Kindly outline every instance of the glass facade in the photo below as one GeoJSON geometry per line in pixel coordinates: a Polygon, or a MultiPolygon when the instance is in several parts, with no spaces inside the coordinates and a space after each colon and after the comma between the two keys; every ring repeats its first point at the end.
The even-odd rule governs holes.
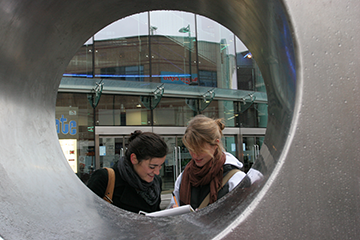
{"type": "Polygon", "coordinates": [[[151,56],[152,82],[158,82],[184,84],[197,83],[197,76],[196,53],[197,52],[195,19],[193,14],[184,12],[172,11],[154,11],[150,13],[150,28],[152,31],[150,32],[151,56]]]}
{"type": "Polygon", "coordinates": [[[198,26],[199,65],[200,79],[200,86],[208,86],[222,88],[237,89],[236,77],[235,46],[234,42],[235,38],[234,34],[224,27],[212,20],[204,17],[196,15],[198,26]]]}
{"type": "Polygon", "coordinates": [[[93,37],[92,37],[82,46],[71,60],[67,67],[66,72],[65,70],[64,76],[75,77],[87,77],[91,78],[94,77],[94,68],[93,64],[94,50],[93,37]]]}
{"type": "Polygon", "coordinates": [[[188,105],[186,100],[179,98],[163,97],[160,102],[157,106],[153,111],[154,121],[154,126],[186,126],[187,122],[196,114],[188,105]]]}
{"type": "Polygon", "coordinates": [[[57,97],[56,106],[56,127],[59,139],[66,158],[76,174],[85,182],[94,169],[95,168],[94,129],[91,127],[94,126],[94,112],[88,101],[86,94],[74,93],[59,93],[57,97]],[[76,142],[75,146],[72,142],[76,142]]]}
{"type": "Polygon", "coordinates": [[[147,125],[151,125],[151,117],[150,110],[145,107],[144,106],[141,101],[141,98],[137,96],[129,96],[115,95],[103,94],[99,103],[96,108],[95,114],[96,116],[96,125],[107,126],[132,126],[147,125]]]}
{"type": "Polygon", "coordinates": [[[94,55],[95,63],[94,67],[95,73],[95,77],[132,81],[149,81],[150,69],[149,53],[148,22],[148,13],[141,13],[125,18],[106,27],[94,35],[94,45],[95,51],[94,55]]]}
{"type": "Polygon", "coordinates": [[[190,159],[188,151],[181,143],[182,132],[188,121],[197,114],[203,114],[212,118],[223,118],[227,127],[232,128],[223,139],[225,148],[243,162],[246,157],[251,164],[249,149],[243,149],[242,144],[250,141],[238,130],[242,128],[253,129],[267,129],[267,100],[264,82],[260,71],[251,54],[238,37],[221,25],[211,19],[191,13],[176,11],[152,11],[133,15],[115,22],[96,33],[80,48],[68,65],[60,85],[56,106],[56,124],[60,140],[64,140],[62,145],[64,154],[78,176],[85,182],[95,168],[110,166],[122,155],[126,148],[128,132],[136,128],[147,130],[158,131],[167,142],[173,152],[167,156],[165,166],[160,174],[169,190],[174,180],[190,159]],[[98,134],[99,127],[115,129],[116,133],[98,134]],[[69,144],[66,140],[75,140],[69,144]]]}
{"type": "Polygon", "coordinates": [[[243,157],[244,169],[246,173],[251,167],[257,157],[259,156],[260,148],[264,140],[264,137],[248,136],[247,136],[243,138],[243,157]]]}

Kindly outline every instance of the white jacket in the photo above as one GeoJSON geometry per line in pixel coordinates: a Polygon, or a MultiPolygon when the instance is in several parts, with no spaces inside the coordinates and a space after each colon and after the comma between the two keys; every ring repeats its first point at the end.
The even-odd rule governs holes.
{"type": "MultiPolygon", "coordinates": [[[[229,192],[233,190],[243,179],[246,175],[244,172],[240,171],[238,172],[237,172],[230,178],[228,182],[229,186],[229,192]]],[[[225,152],[226,159],[224,165],[229,164],[235,166],[240,169],[243,167],[243,164],[234,156],[231,153],[225,152]]],[[[182,176],[183,171],[178,177],[175,183],[174,189],[174,193],[177,200],[178,204],[180,204],[180,199],[179,192],[182,176]]],[[[175,203],[174,198],[171,198],[171,201],[169,206],[173,206],[175,203]]]]}

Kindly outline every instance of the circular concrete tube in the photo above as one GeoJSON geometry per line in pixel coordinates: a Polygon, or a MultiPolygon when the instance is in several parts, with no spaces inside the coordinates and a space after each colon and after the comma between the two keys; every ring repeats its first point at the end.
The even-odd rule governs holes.
{"type": "Polygon", "coordinates": [[[1,109],[0,126],[1,131],[0,182],[0,237],[6,239],[248,239],[360,239],[359,168],[359,75],[359,33],[357,25],[360,20],[360,8],[358,0],[334,1],[259,0],[255,1],[241,0],[151,0],[105,0],[49,1],[1,0],[0,5],[0,102],[1,109]],[[88,38],[102,28],[114,21],[130,15],[149,10],[178,10],[191,12],[206,16],[224,25],[237,35],[247,46],[257,61],[266,82],[269,106],[268,128],[260,157],[254,166],[264,174],[264,181],[248,190],[236,189],[227,197],[197,213],[165,218],[149,218],[124,211],[108,204],[93,194],[73,173],[62,154],[55,129],[55,101],[62,74],[73,55],[88,38]]]}

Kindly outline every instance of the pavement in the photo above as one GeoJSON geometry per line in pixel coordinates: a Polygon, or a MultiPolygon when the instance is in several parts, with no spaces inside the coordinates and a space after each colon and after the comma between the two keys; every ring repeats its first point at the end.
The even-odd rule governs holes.
{"type": "Polygon", "coordinates": [[[160,206],[161,210],[166,209],[170,203],[172,195],[171,193],[163,193],[165,194],[161,194],[161,201],[160,206]]]}

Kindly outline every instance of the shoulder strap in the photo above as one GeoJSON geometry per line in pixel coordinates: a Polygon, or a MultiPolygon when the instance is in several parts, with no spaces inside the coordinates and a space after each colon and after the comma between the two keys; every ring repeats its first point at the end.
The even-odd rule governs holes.
{"type": "Polygon", "coordinates": [[[113,203],[112,199],[115,185],[115,174],[114,169],[105,167],[105,168],[108,172],[108,184],[105,192],[105,196],[102,198],[106,201],[110,203],[113,203]]]}
{"type": "MultiPolygon", "coordinates": [[[[225,177],[223,177],[222,184],[220,188],[219,187],[218,192],[228,181],[236,172],[241,171],[238,169],[233,169],[227,173],[225,177]]],[[[205,198],[198,208],[199,209],[206,207],[209,203],[210,199],[210,192],[205,198]]]]}

